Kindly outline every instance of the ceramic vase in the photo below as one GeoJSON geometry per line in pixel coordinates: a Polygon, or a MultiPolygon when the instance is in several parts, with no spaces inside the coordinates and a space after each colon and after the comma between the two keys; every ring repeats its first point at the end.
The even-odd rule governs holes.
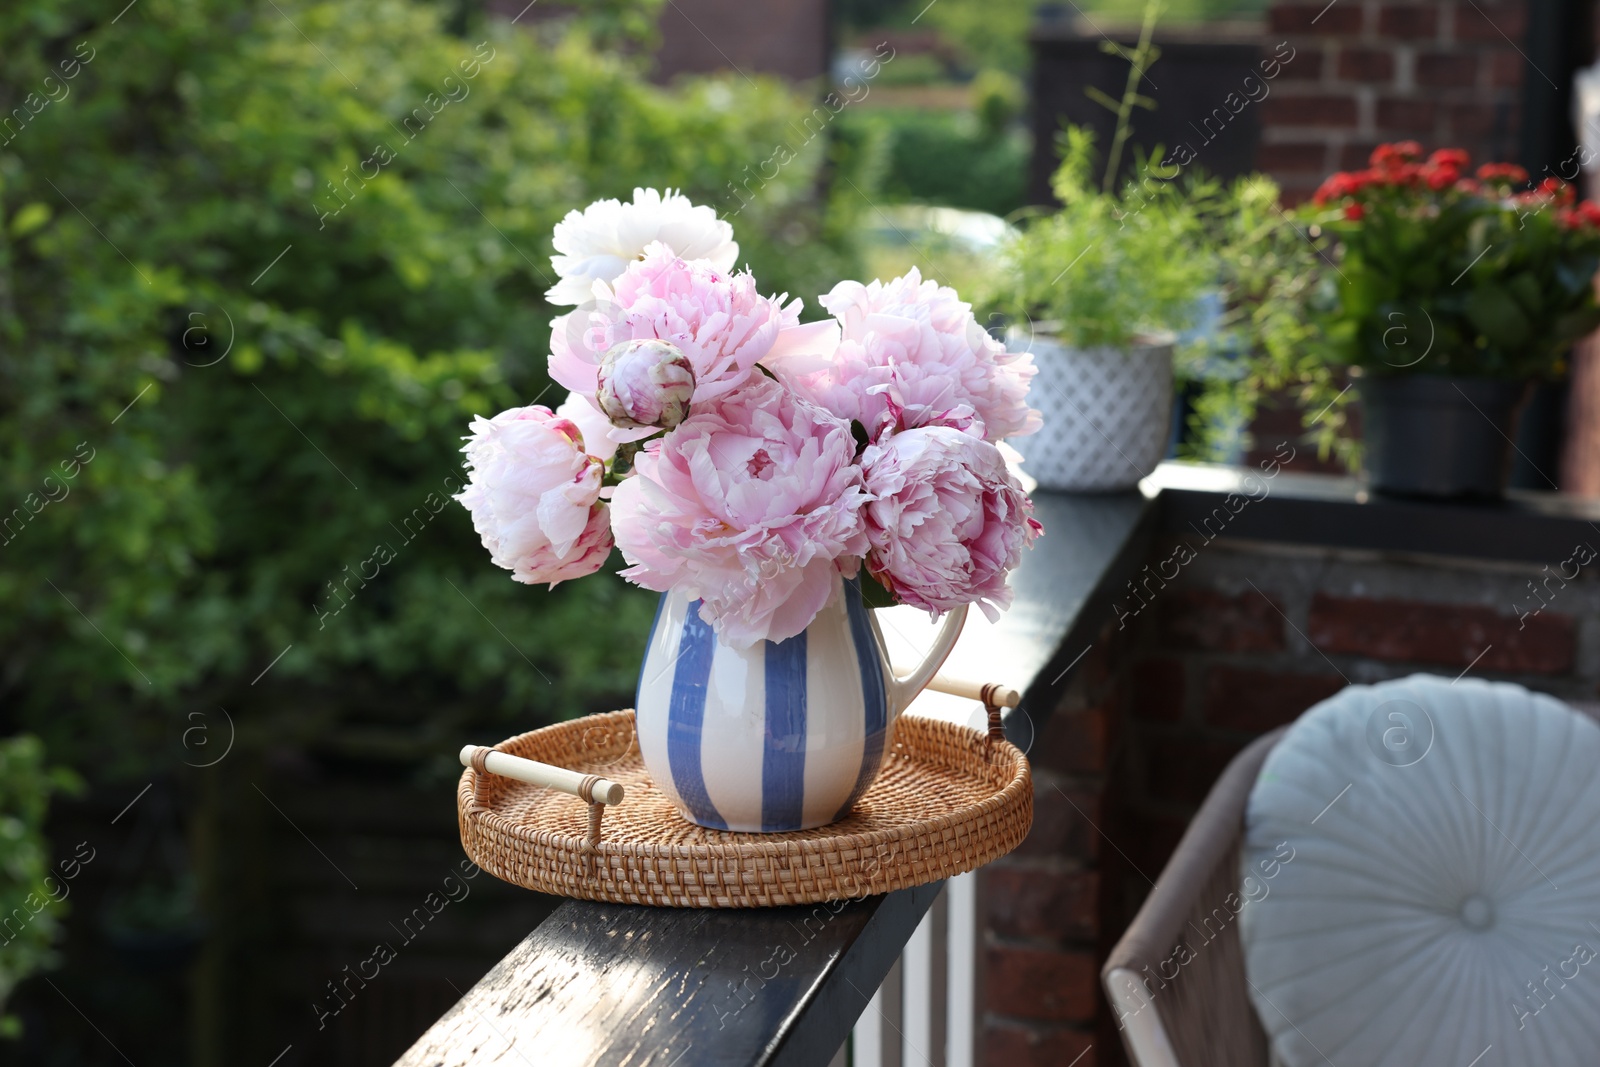
{"type": "Polygon", "coordinates": [[[809,829],[845,818],[874,779],[891,742],[895,719],[934,675],[958,638],[967,608],[948,612],[932,649],[918,668],[903,678],[893,674],[876,621],[862,602],[858,580],[837,579],[830,599],[804,632],[781,642],[760,641],[744,650],[722,644],[693,601],[678,593],[663,594],[643,661],[636,702],[636,730],[642,756],[652,779],[688,820],[710,829],[771,833],[809,829]]]}

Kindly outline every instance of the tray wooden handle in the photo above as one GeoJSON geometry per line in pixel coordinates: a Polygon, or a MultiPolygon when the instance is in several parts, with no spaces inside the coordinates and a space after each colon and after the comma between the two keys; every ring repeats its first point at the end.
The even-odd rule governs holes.
{"type": "Polygon", "coordinates": [[[1018,708],[1022,695],[1015,689],[996,683],[981,683],[940,673],[934,676],[924,688],[982,702],[987,712],[987,731],[989,744],[1006,739],[1002,721],[1001,708],[1018,708]]]}
{"type": "Polygon", "coordinates": [[[995,683],[982,683],[953,677],[937,673],[925,688],[955,696],[979,701],[991,708],[1016,708],[1020,703],[1021,695],[1017,690],[995,683]]]}
{"type": "Polygon", "coordinates": [[[463,766],[472,768],[480,774],[487,772],[562,791],[591,804],[618,805],[624,800],[624,789],[622,785],[599,776],[586,774],[515,756],[484,746],[467,745],[462,748],[459,758],[463,766]]]}

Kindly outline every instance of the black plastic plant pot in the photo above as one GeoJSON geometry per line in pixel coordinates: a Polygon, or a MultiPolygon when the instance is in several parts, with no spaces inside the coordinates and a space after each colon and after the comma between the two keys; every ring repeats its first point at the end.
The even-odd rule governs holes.
{"type": "Polygon", "coordinates": [[[1366,467],[1373,490],[1390,495],[1436,498],[1495,498],[1503,495],[1508,480],[1517,425],[1531,391],[1532,382],[1511,380],[1419,374],[1378,376],[1368,373],[1357,380],[1362,412],[1366,467]]]}

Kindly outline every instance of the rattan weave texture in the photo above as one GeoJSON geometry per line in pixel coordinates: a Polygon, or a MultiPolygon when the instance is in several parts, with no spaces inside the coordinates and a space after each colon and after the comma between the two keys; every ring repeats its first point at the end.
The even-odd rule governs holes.
{"type": "Polygon", "coordinates": [[[679,907],[753,907],[807,904],[890,892],[970,871],[1017,848],[1031,826],[1033,791],[1027,758],[1007,741],[990,742],[979,730],[916,716],[900,716],[880,774],[846,819],[814,830],[774,834],[743,834],[704,829],[685,820],[651,781],[639,756],[632,710],[591,716],[519,735],[495,746],[499,751],[609,778],[625,785],[625,803],[605,810],[597,845],[589,842],[591,808],[572,796],[492,774],[464,770],[457,792],[462,844],[475,863],[497,877],[526,888],[579,899],[679,907]]]}

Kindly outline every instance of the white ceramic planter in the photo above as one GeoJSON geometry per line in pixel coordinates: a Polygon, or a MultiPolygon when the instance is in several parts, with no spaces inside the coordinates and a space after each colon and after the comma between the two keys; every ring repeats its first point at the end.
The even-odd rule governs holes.
{"type": "Polygon", "coordinates": [[[1037,434],[1007,440],[1024,458],[1023,469],[1045,489],[1073,491],[1112,491],[1130,488],[1153,470],[1165,455],[1169,441],[1173,400],[1173,344],[1166,340],[1120,348],[1076,349],[1046,335],[1011,338],[1010,349],[1031,348],[1038,371],[1027,399],[1042,412],[1043,426],[1037,434]]]}

